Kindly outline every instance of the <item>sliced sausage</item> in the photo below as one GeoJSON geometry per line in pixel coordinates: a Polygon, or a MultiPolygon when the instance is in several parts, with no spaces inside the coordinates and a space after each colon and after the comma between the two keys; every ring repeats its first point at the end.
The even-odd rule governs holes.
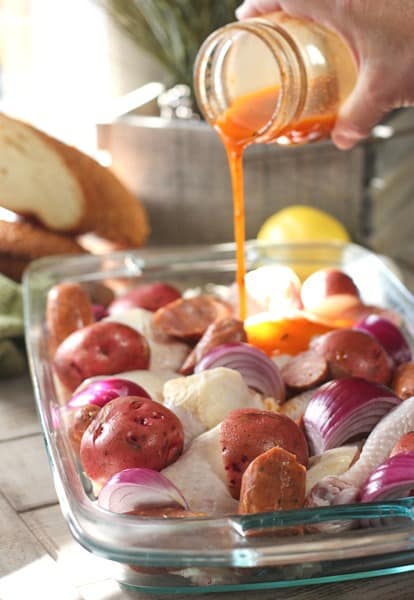
{"type": "Polygon", "coordinates": [[[242,321],[234,318],[227,318],[218,320],[209,325],[202,337],[191,353],[190,353],[179,371],[183,375],[188,375],[192,373],[197,363],[211,350],[216,347],[226,343],[241,342],[247,342],[247,337],[246,332],[242,321]]]}
{"type": "Polygon", "coordinates": [[[215,297],[207,295],[200,295],[193,298],[185,299],[179,299],[157,310],[153,315],[152,320],[153,328],[167,335],[191,342],[197,342],[202,336],[211,323],[217,320],[231,316],[231,310],[230,306],[215,297]]]}
{"type": "Polygon", "coordinates": [[[284,415],[252,408],[237,409],[229,413],[228,417],[222,422],[220,432],[220,442],[229,491],[235,500],[239,498],[242,475],[250,463],[259,455],[273,447],[278,446],[283,448],[295,455],[300,463],[306,466],[308,461],[308,446],[303,432],[294,421],[284,415]]]}
{"type": "Polygon", "coordinates": [[[338,378],[350,376],[363,378],[369,381],[387,385],[390,381],[392,376],[392,360],[377,340],[367,333],[358,330],[348,329],[338,329],[318,337],[311,342],[311,348],[324,357],[327,361],[332,378],[338,378]]]}
{"type": "Polygon", "coordinates": [[[392,383],[392,388],[395,393],[399,397],[404,400],[414,395],[414,362],[402,363],[397,369],[396,369],[392,383]]]}
{"type": "Polygon", "coordinates": [[[263,453],[252,461],[244,473],[242,480],[238,513],[244,514],[297,509],[303,507],[305,498],[306,482],[306,468],[301,464],[297,462],[295,455],[279,447],[274,447],[263,453]]]}
{"type": "Polygon", "coordinates": [[[46,320],[49,339],[49,352],[52,357],[57,347],[73,332],[93,323],[95,320],[93,313],[92,303],[86,290],[78,284],[69,282],[56,285],[50,289],[47,296],[46,313],[46,320]]]}
{"type": "Polygon", "coordinates": [[[329,372],[327,362],[324,357],[313,350],[309,350],[301,353],[291,358],[281,369],[281,373],[283,380],[289,391],[294,394],[316,387],[325,381],[328,377],[329,372]]]}

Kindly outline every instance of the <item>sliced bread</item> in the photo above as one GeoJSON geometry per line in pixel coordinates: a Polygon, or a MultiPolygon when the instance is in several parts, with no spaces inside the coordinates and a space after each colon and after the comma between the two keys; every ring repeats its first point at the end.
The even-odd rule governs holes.
{"type": "Polygon", "coordinates": [[[128,246],[141,246],[147,239],[149,228],[145,209],[139,201],[132,195],[112,172],[84,153],[49,136],[24,122],[0,114],[0,205],[21,215],[34,217],[48,229],[63,233],[77,234],[91,232],[111,241],[128,246]]]}

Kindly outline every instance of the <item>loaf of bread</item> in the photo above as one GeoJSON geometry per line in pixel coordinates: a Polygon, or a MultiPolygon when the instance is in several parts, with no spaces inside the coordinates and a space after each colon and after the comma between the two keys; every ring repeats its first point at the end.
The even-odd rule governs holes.
{"type": "Polygon", "coordinates": [[[33,217],[47,229],[62,233],[78,234],[90,232],[126,247],[140,246],[145,243],[149,232],[146,211],[140,202],[132,195],[112,172],[82,152],[51,137],[24,122],[0,114],[0,205],[23,216],[33,217]]]}
{"type": "Polygon", "coordinates": [[[73,238],[46,230],[44,228],[31,223],[23,222],[12,222],[0,220],[0,273],[1,273],[16,281],[20,281],[24,270],[32,260],[51,255],[76,254],[84,253],[85,251],[73,238]]]}

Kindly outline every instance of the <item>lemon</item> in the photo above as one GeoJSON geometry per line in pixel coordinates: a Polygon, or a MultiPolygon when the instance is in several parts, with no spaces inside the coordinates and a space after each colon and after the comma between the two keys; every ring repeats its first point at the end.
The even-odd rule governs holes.
{"type": "MultiPolygon", "coordinates": [[[[299,205],[292,205],[281,210],[269,217],[260,228],[257,238],[259,242],[293,244],[300,242],[305,243],[320,243],[339,242],[346,243],[352,241],[345,227],[335,218],[326,212],[309,206],[299,205]]],[[[333,249],[328,255],[319,248],[307,249],[306,256],[302,250],[295,251],[291,245],[289,250],[283,252],[283,261],[294,270],[302,281],[317,269],[329,266],[331,262],[336,260],[340,261],[341,253],[333,249]]],[[[278,252],[274,256],[278,261],[278,252]]]]}
{"type": "Polygon", "coordinates": [[[280,243],[299,242],[324,242],[331,241],[350,242],[350,236],[344,227],[337,219],[325,212],[310,206],[294,205],[285,208],[274,214],[265,221],[260,230],[257,237],[259,241],[280,243]]]}

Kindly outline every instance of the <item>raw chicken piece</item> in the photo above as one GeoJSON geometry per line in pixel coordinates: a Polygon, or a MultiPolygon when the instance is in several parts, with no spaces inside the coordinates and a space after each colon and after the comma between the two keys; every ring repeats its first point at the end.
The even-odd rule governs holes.
{"type": "Polygon", "coordinates": [[[186,344],[175,340],[166,336],[164,338],[156,337],[152,325],[152,312],[139,308],[135,308],[121,312],[116,313],[104,319],[123,323],[135,329],[146,338],[150,348],[150,369],[155,371],[164,370],[178,371],[190,351],[190,347],[186,344]]]}
{"type": "Polygon", "coordinates": [[[373,470],[387,459],[398,440],[406,433],[414,430],[414,397],[410,397],[385,415],[377,424],[369,435],[361,451],[359,459],[342,475],[338,477],[327,476],[317,483],[311,491],[307,499],[307,506],[314,506],[344,504],[355,501],[359,490],[373,470]]]}
{"type": "Polygon", "coordinates": [[[231,497],[226,484],[226,476],[221,454],[220,437],[220,424],[212,429],[195,438],[188,448],[176,462],[164,469],[162,473],[179,488],[189,505],[191,511],[202,512],[209,514],[237,513],[238,502],[231,497]]]}
{"type": "Polygon", "coordinates": [[[205,431],[212,428],[225,419],[230,411],[240,408],[264,408],[259,394],[253,394],[248,388],[239,372],[224,367],[214,368],[186,377],[181,377],[167,381],[163,388],[164,404],[179,417],[183,424],[185,435],[185,446],[196,436],[205,431]]]}

